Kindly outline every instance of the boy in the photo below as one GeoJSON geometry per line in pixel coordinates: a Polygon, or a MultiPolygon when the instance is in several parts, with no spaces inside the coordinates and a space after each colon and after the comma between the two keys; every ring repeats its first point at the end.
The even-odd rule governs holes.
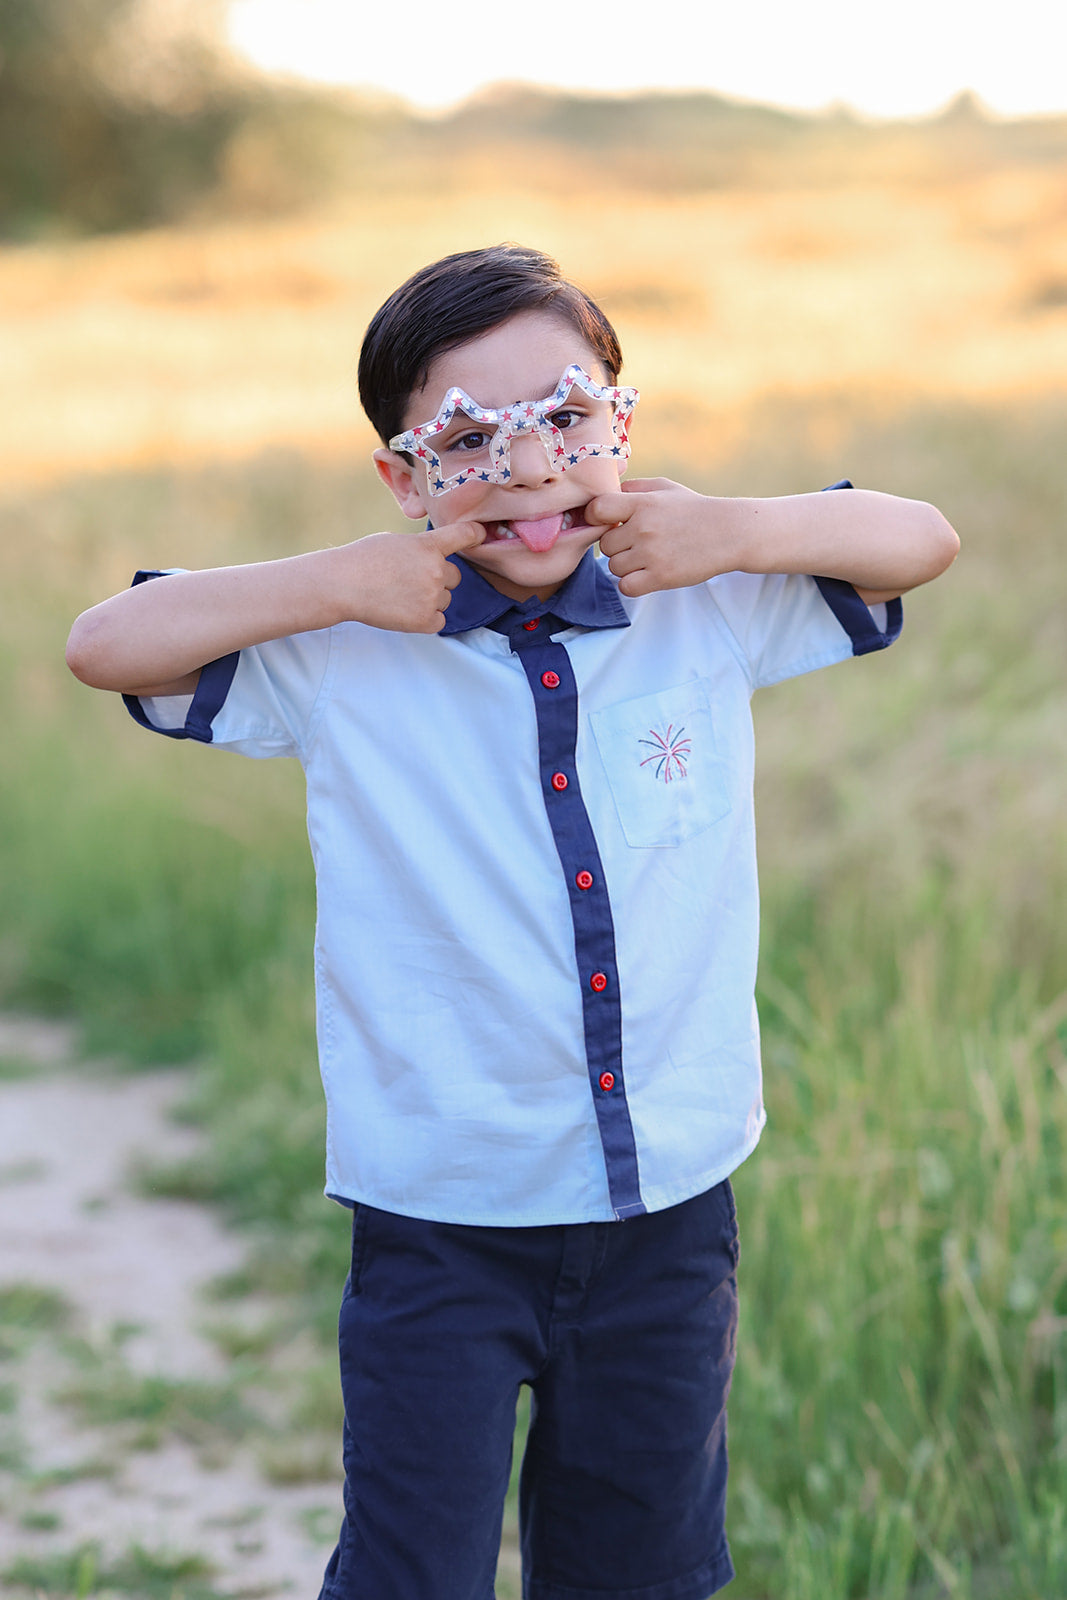
{"type": "Polygon", "coordinates": [[[621,484],[635,393],[618,386],[622,352],[604,313],[538,252],[508,246],[453,255],[415,275],[374,316],[360,356],[360,397],[383,441],[373,459],[403,512],[426,529],[236,569],[172,574],[104,602],[75,623],[67,659],[84,682],[121,692],[146,727],[259,755],[296,755],[304,762],[319,899],[316,963],[320,1057],[329,1110],[327,1193],[354,1208],[352,1262],[339,1320],[345,1424],[345,1521],[321,1591],[326,1600],[487,1600],[492,1594],[518,1387],[532,1387],[532,1421],[520,1488],[525,1595],[542,1600],[703,1600],[733,1576],[725,1535],[725,1410],[735,1342],[737,1230],[728,1174],[754,1149],[763,1123],[755,1010],[756,904],[749,699],[753,687],[887,645],[900,629],[900,592],[938,575],[956,555],[957,537],[931,506],[860,491],[742,502],[703,497],[665,479],[621,484]]]}

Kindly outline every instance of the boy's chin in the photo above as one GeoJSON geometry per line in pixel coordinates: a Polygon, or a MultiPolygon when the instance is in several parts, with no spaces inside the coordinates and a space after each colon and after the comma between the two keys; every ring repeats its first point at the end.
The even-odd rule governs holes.
{"type": "Polygon", "coordinates": [[[497,589],[515,599],[522,599],[557,588],[573,573],[597,536],[588,529],[588,537],[562,538],[546,552],[535,552],[520,544],[498,542],[463,551],[464,558],[497,589]]]}

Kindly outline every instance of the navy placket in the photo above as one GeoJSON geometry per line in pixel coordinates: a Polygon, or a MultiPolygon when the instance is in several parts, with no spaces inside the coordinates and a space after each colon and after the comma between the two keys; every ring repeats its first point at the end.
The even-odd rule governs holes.
{"type": "Polygon", "coordinates": [[[568,890],[583,1008],[584,1035],[590,1084],[605,1161],[611,1202],[616,1217],[622,1219],[646,1212],[640,1194],[637,1154],[623,1074],[621,1002],[611,905],[594,833],[581,793],[576,765],[578,691],[568,652],[549,635],[569,625],[552,615],[536,617],[510,612],[500,621],[500,631],[506,631],[524,669],[533,695],[538,731],[540,778],[547,815],[568,890]]]}

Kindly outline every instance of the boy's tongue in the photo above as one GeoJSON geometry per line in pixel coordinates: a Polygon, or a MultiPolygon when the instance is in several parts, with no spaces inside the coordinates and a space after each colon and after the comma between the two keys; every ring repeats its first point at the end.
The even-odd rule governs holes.
{"type": "Polygon", "coordinates": [[[543,553],[552,548],[561,533],[564,513],[558,513],[550,516],[533,519],[523,519],[513,518],[507,525],[512,531],[533,552],[543,553]]]}

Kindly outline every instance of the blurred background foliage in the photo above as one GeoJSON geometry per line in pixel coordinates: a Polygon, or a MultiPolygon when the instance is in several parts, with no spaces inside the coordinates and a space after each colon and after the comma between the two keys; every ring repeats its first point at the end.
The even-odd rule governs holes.
{"type": "Polygon", "coordinates": [[[852,480],[939,503],[964,538],[957,569],[907,601],[905,636],[887,656],[785,685],[757,699],[764,931],[760,981],[770,1122],[761,1150],[736,1175],[744,1241],[742,1346],[732,1413],[733,1539],[746,1600],[1048,1600],[1067,1591],[1067,658],[1067,119],[993,120],[969,97],[923,122],[869,123],[842,113],[803,116],[699,94],[593,98],[501,86],[441,118],[416,117],[399,104],[252,80],[224,55],[214,0],[172,8],[162,35],[133,0],[0,0],[0,392],[7,445],[0,463],[0,1004],[77,1018],[86,1053],[113,1052],[135,1069],[184,1060],[205,1153],[155,1186],[214,1201],[249,1233],[251,1268],[233,1292],[270,1290],[281,1309],[267,1364],[305,1385],[291,1427],[317,1472],[336,1450],[333,1312],[346,1261],[346,1217],[321,1199],[323,1119],[312,1015],[313,888],[294,764],[242,762],[138,734],[113,697],[90,694],[64,673],[62,648],[71,617],[145,565],[217,565],[336,543],[397,520],[368,466],[351,370],[365,320],[397,281],[437,254],[509,236],[544,246],[605,301],[642,391],[634,464],[721,494],[776,494],[852,480]]]}
{"type": "Polygon", "coordinates": [[[0,237],[17,240],[59,233],[99,233],[224,213],[263,214],[304,207],[332,194],[370,194],[399,185],[421,192],[463,192],[493,169],[529,176],[531,165],[557,194],[578,193],[591,184],[682,194],[732,185],[839,184],[862,174],[934,181],[1021,163],[1055,166],[1067,160],[1067,118],[991,119],[966,92],[940,114],[921,122],[871,122],[842,109],[816,115],[739,102],[711,93],[655,93],[627,96],[569,94],[503,83],[442,116],[420,116],[395,100],[275,81],[240,68],[221,44],[225,0],[194,0],[176,9],[156,0],[0,0],[0,237]]]}
{"type": "Polygon", "coordinates": [[[222,154],[242,120],[241,97],[225,80],[205,42],[192,32],[176,42],[163,71],[140,72],[136,40],[128,37],[139,7],[131,0],[0,0],[0,224],[9,239],[55,230],[95,231],[140,225],[178,216],[218,181],[222,154]]]}

